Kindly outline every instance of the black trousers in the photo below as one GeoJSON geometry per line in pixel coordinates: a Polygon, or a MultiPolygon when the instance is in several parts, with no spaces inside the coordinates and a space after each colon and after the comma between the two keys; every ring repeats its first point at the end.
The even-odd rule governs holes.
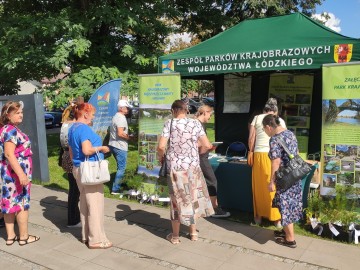
{"type": "Polygon", "coordinates": [[[200,166],[206,181],[207,186],[208,190],[210,196],[217,196],[217,180],[213,170],[209,162],[208,157],[209,156],[208,153],[206,153],[200,155],[200,166]]]}
{"type": "Polygon", "coordinates": [[[79,201],[80,193],[75,179],[72,173],[68,173],[69,186],[68,199],[68,225],[75,225],[79,223],[80,221],[79,201]]]}

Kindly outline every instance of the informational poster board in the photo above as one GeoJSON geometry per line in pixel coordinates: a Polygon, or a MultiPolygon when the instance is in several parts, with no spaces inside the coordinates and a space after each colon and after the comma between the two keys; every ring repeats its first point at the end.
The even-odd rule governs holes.
{"type": "Polygon", "coordinates": [[[165,121],[171,117],[171,105],[175,100],[180,99],[181,91],[181,78],[179,73],[170,73],[168,74],[153,74],[139,75],[139,85],[140,83],[139,99],[140,103],[139,108],[139,154],[138,173],[150,176],[158,177],[160,166],[157,156],[156,150],[165,121]]]}
{"type": "Polygon", "coordinates": [[[251,96],[251,76],[243,77],[230,74],[224,76],[224,108],[223,113],[248,113],[250,108],[251,96]]]}
{"type": "Polygon", "coordinates": [[[280,74],[271,74],[269,86],[269,96],[274,98],[278,101],[279,114],[285,121],[288,129],[292,131],[295,134],[298,141],[298,145],[300,154],[304,159],[307,159],[308,145],[309,137],[310,119],[313,87],[313,75],[299,75],[282,73],[280,74]]]}
{"type": "Polygon", "coordinates": [[[335,64],[324,65],[322,69],[323,82],[322,105],[322,168],[321,195],[327,195],[335,193],[335,184],[352,185],[356,187],[360,187],[360,62],[335,64]]]}

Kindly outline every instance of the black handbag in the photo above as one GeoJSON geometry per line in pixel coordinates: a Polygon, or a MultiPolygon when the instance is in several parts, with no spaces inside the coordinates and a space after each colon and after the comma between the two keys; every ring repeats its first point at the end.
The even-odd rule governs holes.
{"type": "Polygon", "coordinates": [[[167,173],[167,165],[166,158],[166,154],[164,154],[163,159],[163,160],[159,173],[159,177],[166,177],[167,173]]]}
{"type": "Polygon", "coordinates": [[[290,152],[285,143],[281,138],[277,138],[277,142],[281,144],[283,148],[289,156],[290,160],[287,164],[282,166],[275,172],[276,180],[276,189],[287,190],[292,186],[298,181],[305,177],[311,170],[311,166],[307,163],[298,155],[294,155],[290,152]]]}
{"type": "MultiPolygon", "coordinates": [[[[168,173],[167,170],[167,166],[166,153],[165,153],[163,157],[163,161],[159,171],[159,178],[162,177],[166,177],[168,173]]],[[[167,152],[168,149],[170,144],[171,134],[172,125],[173,119],[171,119],[170,127],[170,131],[168,143],[166,152],[167,152]]]]}

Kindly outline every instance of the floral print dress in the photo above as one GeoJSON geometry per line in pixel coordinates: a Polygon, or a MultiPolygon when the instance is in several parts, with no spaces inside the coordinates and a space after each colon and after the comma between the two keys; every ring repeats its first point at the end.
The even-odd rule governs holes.
{"type": "Polygon", "coordinates": [[[170,172],[170,181],[168,181],[169,191],[171,202],[171,220],[176,220],[183,224],[188,226],[196,223],[197,218],[213,215],[214,211],[210,199],[204,176],[201,170],[199,157],[198,142],[199,137],[204,136],[205,132],[199,120],[186,118],[176,119],[166,121],[163,130],[162,137],[169,138],[171,132],[170,144],[166,154],[168,169],[170,172]]]}
{"type": "Polygon", "coordinates": [[[25,186],[22,186],[19,181],[18,177],[11,167],[4,155],[4,146],[5,142],[11,142],[15,144],[15,155],[20,165],[24,172],[28,177],[30,181],[32,177],[32,158],[31,143],[27,135],[25,134],[16,127],[9,124],[4,126],[0,130],[0,166],[2,186],[1,197],[1,212],[7,214],[15,213],[21,211],[22,209],[27,210],[30,206],[30,192],[31,182],[25,186]]]}
{"type": "MultiPolygon", "coordinates": [[[[277,189],[275,195],[273,203],[273,207],[278,207],[280,211],[282,219],[282,227],[295,222],[302,218],[302,191],[301,180],[300,180],[287,190],[277,189]]],[[[292,154],[297,154],[298,150],[298,146],[296,138],[294,134],[290,130],[286,130],[282,132],[271,137],[270,142],[270,147],[269,156],[271,160],[278,158],[280,158],[281,162],[280,166],[287,164],[290,160],[288,155],[283,148],[277,141],[277,138],[281,138],[285,143],[292,154]]]]}

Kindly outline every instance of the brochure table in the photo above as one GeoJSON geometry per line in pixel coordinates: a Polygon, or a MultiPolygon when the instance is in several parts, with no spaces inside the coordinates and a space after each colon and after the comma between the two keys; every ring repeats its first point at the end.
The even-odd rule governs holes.
{"type": "Polygon", "coordinates": [[[219,162],[220,157],[214,157],[209,160],[217,178],[218,184],[218,201],[221,206],[225,208],[234,209],[246,212],[253,212],[252,187],[252,168],[246,164],[242,163],[223,162],[219,162]]]}

